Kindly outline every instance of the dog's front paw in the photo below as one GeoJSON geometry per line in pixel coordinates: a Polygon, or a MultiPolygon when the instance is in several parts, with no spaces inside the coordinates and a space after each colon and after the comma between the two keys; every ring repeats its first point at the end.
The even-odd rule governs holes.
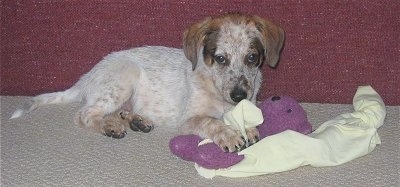
{"type": "Polygon", "coordinates": [[[232,128],[227,127],[225,128],[213,137],[213,140],[223,151],[228,152],[234,152],[239,151],[246,147],[246,142],[245,138],[241,135],[239,131],[231,129],[232,128]]]}

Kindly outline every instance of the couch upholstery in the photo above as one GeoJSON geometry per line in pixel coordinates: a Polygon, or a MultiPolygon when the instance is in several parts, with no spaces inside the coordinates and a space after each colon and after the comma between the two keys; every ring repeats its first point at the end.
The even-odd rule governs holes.
{"type": "Polygon", "coordinates": [[[1,5],[1,74],[0,78],[1,112],[1,186],[220,186],[397,186],[399,182],[399,171],[400,71],[399,55],[400,5],[396,0],[382,1],[297,1],[293,0],[247,1],[234,0],[230,1],[151,0],[147,1],[113,0],[64,1],[44,0],[31,1],[15,0],[2,0],[1,5]],[[371,85],[382,96],[388,111],[384,125],[378,131],[383,142],[371,154],[339,166],[322,168],[302,167],[292,171],[262,176],[236,179],[217,177],[212,180],[202,178],[196,172],[192,163],[183,161],[173,156],[168,149],[168,141],[177,134],[176,129],[155,128],[150,134],[130,132],[123,140],[115,140],[85,131],[73,124],[73,116],[81,104],[75,103],[64,106],[48,106],[40,108],[21,118],[8,120],[16,107],[26,101],[28,96],[68,88],[108,53],[137,46],[150,45],[161,45],[182,48],[181,35],[185,28],[192,23],[210,15],[215,15],[232,11],[239,11],[267,18],[279,25],[285,30],[286,39],[278,69],[263,68],[265,79],[258,97],[260,101],[272,95],[290,95],[302,103],[314,128],[339,114],[352,111],[351,102],[358,85],[371,85]]]}
{"type": "Polygon", "coordinates": [[[113,0],[107,1],[51,1],[47,0],[31,1],[18,1],[4,0],[2,4],[1,63],[1,95],[31,95],[64,89],[71,86],[79,77],[90,69],[104,56],[110,52],[145,45],[161,45],[181,48],[182,44],[181,40],[184,29],[194,22],[207,16],[233,11],[238,11],[258,15],[271,20],[282,27],[286,33],[286,40],[279,67],[275,70],[264,67],[265,80],[259,96],[260,101],[271,95],[284,94],[290,95],[304,102],[335,103],[350,103],[352,95],[358,85],[372,85],[382,96],[388,105],[400,105],[400,92],[399,33],[399,14],[400,6],[396,0],[388,1],[339,1],[335,2],[323,1],[282,1],[278,0],[264,1],[191,1],[187,0],[169,1],[154,0],[146,1],[113,0]]]}

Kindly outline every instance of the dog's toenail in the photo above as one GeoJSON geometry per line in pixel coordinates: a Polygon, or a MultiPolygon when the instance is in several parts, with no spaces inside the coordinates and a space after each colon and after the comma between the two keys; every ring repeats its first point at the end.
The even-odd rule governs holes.
{"type": "Polygon", "coordinates": [[[243,147],[244,149],[244,146],[242,145],[236,145],[235,147],[236,149],[235,153],[237,151],[241,151],[243,147]]]}
{"type": "Polygon", "coordinates": [[[224,146],[224,151],[227,152],[229,152],[229,148],[226,146],[225,148],[224,146]]]}

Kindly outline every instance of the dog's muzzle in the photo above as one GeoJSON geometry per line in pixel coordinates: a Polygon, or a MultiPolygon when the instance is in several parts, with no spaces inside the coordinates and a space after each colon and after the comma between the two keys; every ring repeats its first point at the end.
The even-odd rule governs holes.
{"type": "Polygon", "coordinates": [[[242,100],[247,98],[247,92],[241,88],[237,87],[236,86],[230,94],[231,99],[235,102],[237,103],[241,101],[242,100]]]}

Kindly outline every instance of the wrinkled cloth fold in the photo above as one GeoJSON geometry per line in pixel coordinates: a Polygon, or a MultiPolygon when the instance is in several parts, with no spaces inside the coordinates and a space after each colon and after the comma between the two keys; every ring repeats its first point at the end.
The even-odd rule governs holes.
{"type": "Polygon", "coordinates": [[[260,175],[286,171],[307,165],[317,167],[334,166],[342,164],[370,153],[381,142],[376,129],[383,125],[386,114],[386,110],[385,105],[378,93],[371,86],[360,86],[357,91],[353,99],[354,112],[342,114],[331,120],[327,121],[319,126],[315,131],[308,135],[304,135],[294,131],[288,130],[278,134],[267,137],[255,144],[238,153],[245,156],[243,160],[237,164],[231,167],[222,169],[205,169],[195,164],[196,169],[201,176],[208,178],[212,178],[216,176],[235,177],[244,177],[260,175]]]}
{"type": "Polygon", "coordinates": [[[231,126],[235,129],[239,130],[245,139],[249,139],[248,138],[245,131],[246,128],[255,127],[260,124],[263,123],[263,118],[262,111],[256,106],[248,100],[244,100],[240,101],[232,110],[225,113],[223,117],[223,120],[226,125],[230,125],[231,126]]]}

